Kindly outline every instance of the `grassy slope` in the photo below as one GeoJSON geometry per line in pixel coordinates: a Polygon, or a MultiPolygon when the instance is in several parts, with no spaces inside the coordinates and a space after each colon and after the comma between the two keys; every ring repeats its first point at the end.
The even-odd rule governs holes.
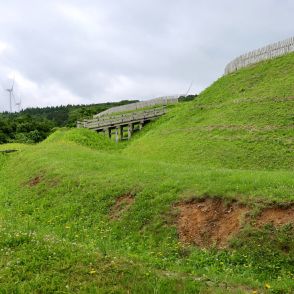
{"type": "Polygon", "coordinates": [[[0,151],[3,150],[12,150],[10,149],[17,150],[22,150],[26,148],[29,148],[30,145],[26,144],[18,143],[9,143],[7,144],[3,144],[1,145],[0,143],[0,151]]]}
{"type": "Polygon", "coordinates": [[[214,168],[255,169],[293,169],[294,165],[293,151],[294,123],[293,111],[294,107],[294,53],[286,56],[262,63],[239,71],[228,76],[223,77],[206,90],[194,101],[187,103],[184,108],[181,104],[169,115],[156,122],[150,131],[136,140],[126,149],[126,153],[135,154],[151,159],[197,165],[214,168]]]}
{"type": "Polygon", "coordinates": [[[256,210],[267,203],[293,201],[293,171],[291,167],[290,145],[291,119],[290,99],[274,103],[272,99],[262,100],[263,97],[288,97],[293,95],[293,76],[288,74],[283,86],[279,79],[293,64],[293,54],[242,71],[224,78],[205,91],[197,101],[177,107],[165,117],[149,126],[122,151],[102,139],[97,143],[95,134],[85,130],[61,131],[54,134],[44,143],[23,149],[20,153],[0,156],[0,289],[4,291],[36,292],[41,291],[79,292],[83,291],[167,293],[180,292],[227,293],[233,291],[241,293],[254,290],[263,291],[266,282],[277,293],[287,293],[293,289],[294,234],[290,227],[278,229],[268,227],[260,230],[248,228],[233,242],[230,250],[204,250],[193,247],[186,247],[179,243],[173,217],[172,205],[180,199],[209,195],[227,198],[236,198],[251,205],[256,210]],[[130,193],[135,195],[135,204],[118,219],[111,219],[109,213],[117,197],[130,193]],[[220,123],[218,117],[223,119],[221,125],[251,126],[254,130],[231,130],[216,128],[220,123]],[[265,85],[258,81],[261,76],[265,76],[264,81],[275,75],[277,81],[265,85]],[[251,107],[244,111],[244,97],[259,97],[246,100],[251,107]],[[259,75],[254,79],[255,88],[248,89],[253,74],[259,75]],[[237,115],[229,109],[234,106],[241,110],[237,115]],[[286,245],[290,249],[286,255],[283,249],[286,245]],[[37,177],[39,184],[30,185],[37,177]],[[273,148],[276,141],[279,148],[273,148]],[[223,102],[218,107],[218,99],[223,102]],[[266,107],[269,102],[271,111],[266,107]]]}
{"type": "Polygon", "coordinates": [[[94,149],[111,151],[112,150],[118,150],[119,146],[105,136],[101,134],[97,134],[87,129],[71,129],[63,128],[56,131],[43,142],[43,144],[52,143],[57,144],[74,143],[94,149]]]}

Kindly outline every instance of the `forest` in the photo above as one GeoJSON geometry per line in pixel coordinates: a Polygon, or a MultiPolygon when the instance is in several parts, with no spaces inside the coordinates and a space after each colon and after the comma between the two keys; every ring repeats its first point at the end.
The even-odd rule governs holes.
{"type": "Polygon", "coordinates": [[[112,107],[137,102],[139,100],[123,100],[119,102],[113,102],[85,105],[73,105],[38,108],[27,108],[17,113],[10,113],[6,112],[0,113],[0,144],[13,142],[22,143],[37,143],[43,140],[57,128],[60,127],[74,127],[77,120],[81,120],[87,118],[91,118],[93,115],[112,107]]]}

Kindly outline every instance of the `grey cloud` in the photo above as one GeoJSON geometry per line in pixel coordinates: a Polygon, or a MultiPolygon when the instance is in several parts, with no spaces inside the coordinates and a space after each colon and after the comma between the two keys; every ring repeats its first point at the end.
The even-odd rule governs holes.
{"type": "MultiPolygon", "coordinates": [[[[219,1],[215,0],[153,1],[118,0],[114,1],[77,0],[67,1],[54,0],[48,1],[18,0],[6,1],[0,0],[0,81],[3,86],[7,85],[9,75],[16,73],[17,90],[23,97],[24,106],[34,106],[57,105],[71,103],[87,103],[109,101],[132,98],[144,99],[157,96],[185,92],[192,80],[194,81],[192,91],[199,92],[220,76],[227,62],[246,51],[292,36],[294,21],[292,15],[294,8],[294,1],[282,0],[259,0],[237,1],[229,0],[219,1]]],[[[0,94],[0,111],[8,108],[7,95],[3,90],[0,94]]]]}

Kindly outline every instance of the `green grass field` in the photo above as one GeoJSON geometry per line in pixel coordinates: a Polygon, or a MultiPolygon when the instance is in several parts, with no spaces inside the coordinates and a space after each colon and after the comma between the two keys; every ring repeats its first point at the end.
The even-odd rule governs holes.
{"type": "Polygon", "coordinates": [[[138,140],[134,140],[126,150],[127,153],[153,159],[195,165],[202,165],[206,167],[217,168],[272,170],[288,170],[294,167],[293,149],[294,143],[294,117],[293,113],[294,105],[294,54],[261,63],[256,66],[250,67],[221,78],[210,87],[200,94],[196,100],[177,107],[167,116],[156,122],[151,128],[149,132],[138,140]]]}
{"type": "Polygon", "coordinates": [[[46,140],[38,145],[18,146],[19,152],[0,156],[0,293],[138,293],[294,293],[294,225],[274,226],[270,224],[258,227],[254,225],[254,220],[265,207],[290,206],[294,201],[293,153],[294,75],[294,53],[286,56],[262,63],[221,78],[205,91],[194,101],[184,103],[170,109],[167,115],[148,125],[129,142],[117,144],[88,130],[62,129],[54,133],[46,140]],[[216,243],[204,248],[181,242],[177,231],[178,203],[201,198],[223,199],[228,206],[233,200],[247,206],[253,223],[246,223],[229,242],[226,248],[217,248],[216,243]],[[118,200],[127,195],[132,202],[117,206],[118,200]]]}

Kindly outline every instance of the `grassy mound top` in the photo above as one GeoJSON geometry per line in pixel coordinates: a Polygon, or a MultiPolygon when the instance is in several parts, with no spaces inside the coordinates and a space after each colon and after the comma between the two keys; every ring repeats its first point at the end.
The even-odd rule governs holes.
{"type": "Polygon", "coordinates": [[[73,129],[63,128],[59,129],[49,136],[42,144],[52,143],[65,144],[69,142],[99,150],[114,150],[118,148],[117,144],[113,141],[109,140],[107,137],[102,134],[97,134],[96,132],[86,129],[73,129]]]}

